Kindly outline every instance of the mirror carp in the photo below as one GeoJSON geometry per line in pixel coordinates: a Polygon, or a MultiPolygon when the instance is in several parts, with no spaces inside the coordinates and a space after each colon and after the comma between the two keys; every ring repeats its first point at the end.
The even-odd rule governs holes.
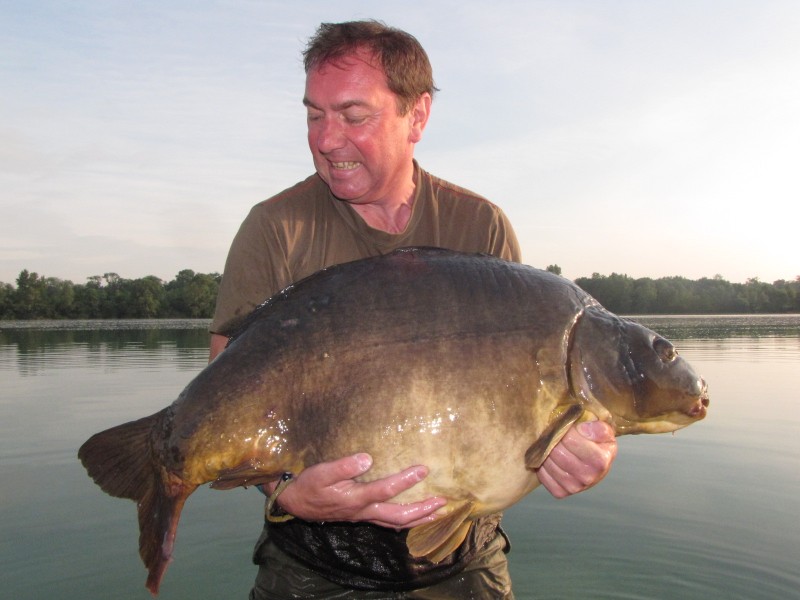
{"type": "Polygon", "coordinates": [[[474,519],[507,508],[538,486],[536,470],[573,423],[598,418],[611,424],[618,435],[675,431],[705,417],[709,400],[706,383],[663,337],[636,323],[613,315],[568,279],[532,267],[491,257],[431,248],[407,248],[385,255],[327,268],[287,288],[256,309],[231,338],[227,348],[189,383],[177,399],[159,413],[94,434],[80,449],[78,456],[95,482],[110,495],[134,500],[138,507],[141,558],[149,572],[147,587],[155,595],[172,554],[179,517],[186,498],[201,484],[221,489],[267,483],[316,463],[366,451],[374,464],[361,480],[378,479],[418,463],[429,467],[428,477],[395,499],[408,503],[439,495],[449,500],[436,521],[410,529],[406,540],[410,554],[438,563],[464,540],[474,519]]]}

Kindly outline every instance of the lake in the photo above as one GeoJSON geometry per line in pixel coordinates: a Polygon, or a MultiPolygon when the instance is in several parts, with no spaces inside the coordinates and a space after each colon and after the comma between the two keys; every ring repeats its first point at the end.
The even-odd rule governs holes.
{"type": "MultiPolygon", "coordinates": [[[[800,402],[800,315],[787,316],[639,317],[635,319],[668,337],[709,383],[711,402],[707,419],[675,434],[621,437],[618,457],[608,477],[593,490],[558,502],[539,489],[507,511],[504,524],[514,544],[510,557],[515,592],[518,599],[800,599],[800,402]]],[[[75,456],[80,443],[98,430],[155,412],[170,403],[207,361],[207,321],[88,321],[84,322],[0,322],[0,587],[4,598],[15,599],[149,599],[137,546],[138,533],[134,503],[105,496],[90,480],[75,456]]],[[[245,599],[256,572],[249,556],[262,524],[263,497],[253,489],[221,492],[203,488],[192,495],[184,509],[173,562],[163,582],[159,599],[245,599]]]]}

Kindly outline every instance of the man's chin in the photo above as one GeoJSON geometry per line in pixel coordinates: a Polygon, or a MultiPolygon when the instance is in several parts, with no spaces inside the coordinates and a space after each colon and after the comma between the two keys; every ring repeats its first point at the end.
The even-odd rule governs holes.
{"type": "Polygon", "coordinates": [[[365,191],[357,187],[350,185],[343,185],[335,180],[332,182],[323,177],[323,181],[327,184],[333,196],[340,200],[351,203],[359,204],[368,203],[365,191]]]}

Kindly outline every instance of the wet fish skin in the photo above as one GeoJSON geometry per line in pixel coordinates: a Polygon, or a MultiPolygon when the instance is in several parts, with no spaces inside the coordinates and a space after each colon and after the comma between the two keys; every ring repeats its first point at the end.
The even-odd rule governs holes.
{"type": "Polygon", "coordinates": [[[139,506],[140,552],[149,571],[148,588],[155,594],[168,563],[183,502],[198,486],[208,482],[220,489],[272,481],[285,471],[299,473],[307,466],[359,452],[371,453],[374,465],[362,480],[378,479],[414,464],[426,464],[430,476],[396,499],[405,503],[437,495],[450,499],[434,529],[423,526],[408,533],[410,553],[437,561],[459,545],[472,519],[510,506],[538,485],[535,470],[573,421],[597,417],[610,422],[619,433],[671,431],[703,418],[708,401],[705,383],[656,333],[611,314],[569,280],[530,267],[480,255],[468,255],[437,249],[410,249],[327,269],[283,291],[251,315],[223,353],[191,382],[173,404],[153,416],[94,435],[78,452],[91,477],[109,494],[134,499],[139,506]]]}

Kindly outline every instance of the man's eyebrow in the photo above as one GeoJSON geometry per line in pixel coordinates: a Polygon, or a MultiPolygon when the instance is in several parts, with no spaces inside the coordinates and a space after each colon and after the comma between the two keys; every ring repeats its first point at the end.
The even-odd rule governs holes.
{"type": "MultiPolygon", "coordinates": [[[[370,104],[364,101],[354,100],[349,100],[333,105],[332,108],[337,111],[344,110],[353,107],[368,107],[370,104]]],[[[321,108],[314,104],[311,100],[306,97],[304,97],[302,101],[305,106],[313,109],[321,110],[321,108]]]]}

